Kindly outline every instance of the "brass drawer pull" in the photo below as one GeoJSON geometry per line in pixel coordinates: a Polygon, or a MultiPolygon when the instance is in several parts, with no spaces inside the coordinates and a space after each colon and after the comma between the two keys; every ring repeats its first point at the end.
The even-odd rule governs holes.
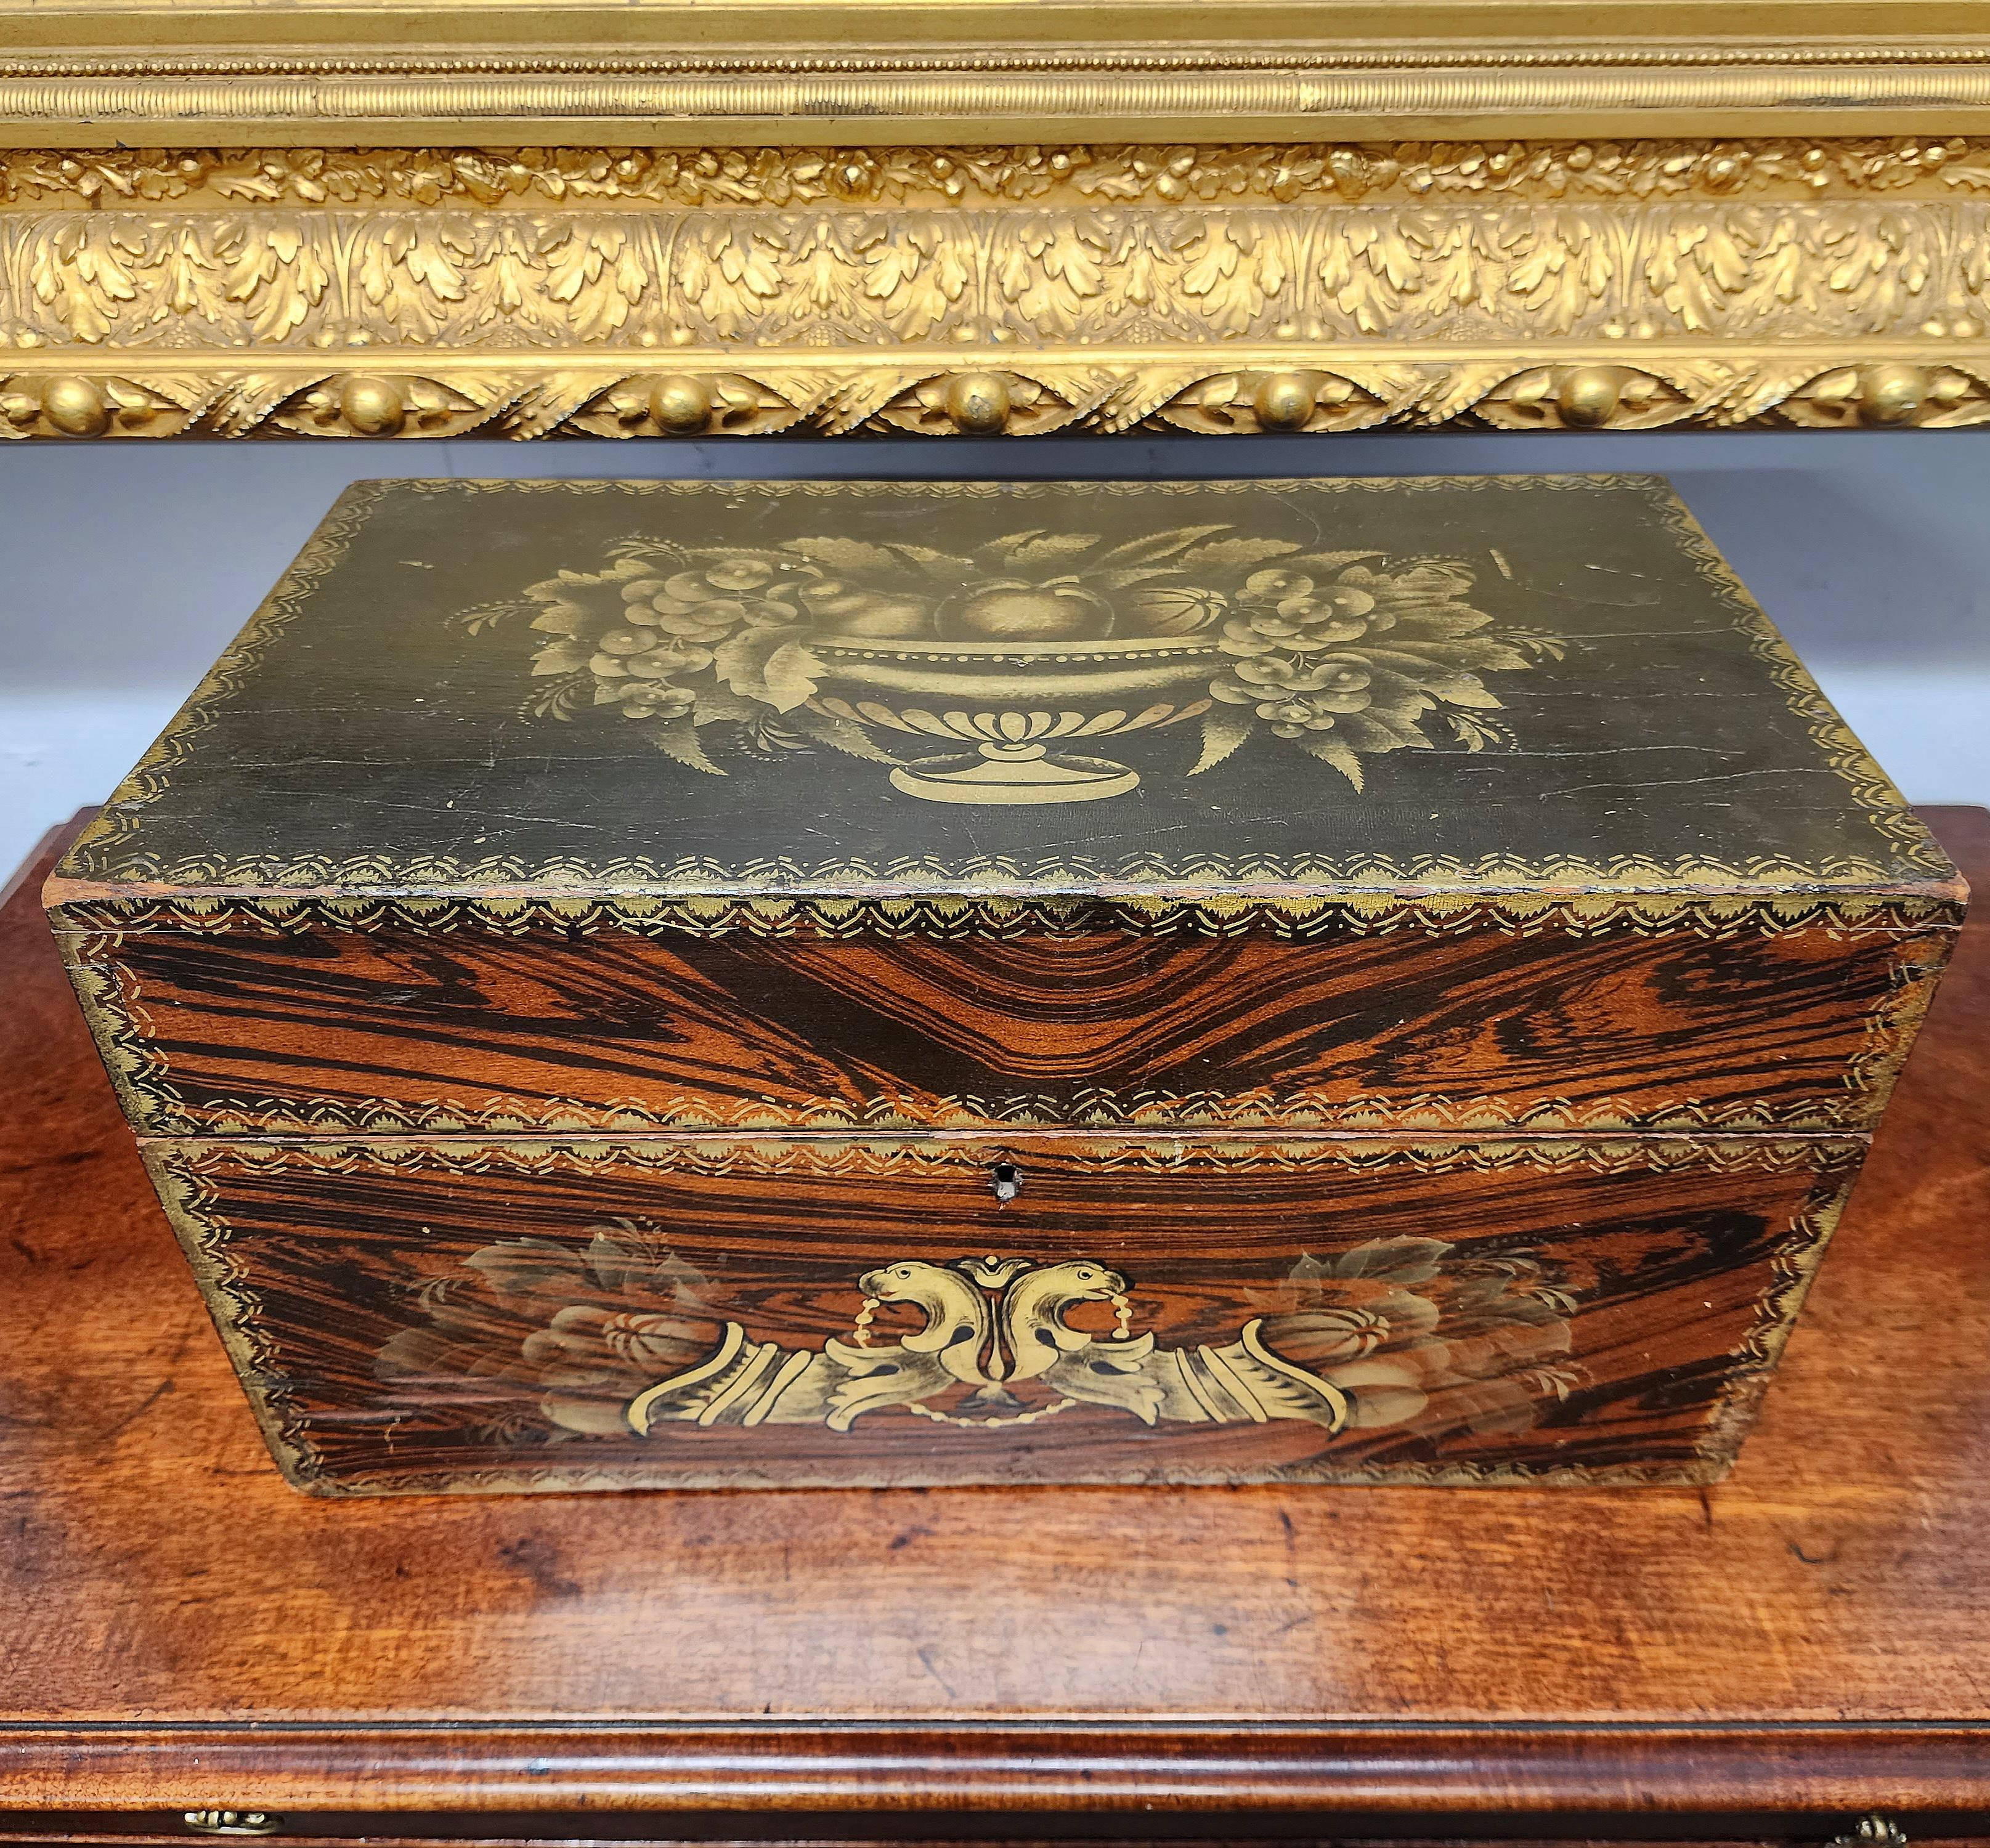
{"type": "Polygon", "coordinates": [[[203,1809],[184,1812],[182,1819],[188,1829],[204,1834],[219,1835],[267,1836],[282,1833],[282,1818],[273,1814],[253,1810],[203,1809]]]}

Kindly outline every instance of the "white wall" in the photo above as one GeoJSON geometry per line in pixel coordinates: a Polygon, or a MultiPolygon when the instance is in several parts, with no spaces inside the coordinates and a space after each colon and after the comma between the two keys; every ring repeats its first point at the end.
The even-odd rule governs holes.
{"type": "Polygon", "coordinates": [[[222,443],[16,444],[0,453],[0,880],[46,828],[104,795],[159,730],[349,480],[382,475],[773,476],[1367,474],[1633,470],[1666,473],[1880,760],[1915,801],[1990,803],[1990,432],[1623,436],[1382,436],[1329,439],[646,443],[222,443]]]}

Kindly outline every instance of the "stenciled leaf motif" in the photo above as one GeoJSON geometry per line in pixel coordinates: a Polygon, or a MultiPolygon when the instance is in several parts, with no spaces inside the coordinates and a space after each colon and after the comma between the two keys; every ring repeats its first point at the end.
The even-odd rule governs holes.
{"type": "Polygon", "coordinates": [[[1382,553],[1371,548],[1333,551],[1304,552],[1287,558],[1283,562],[1294,568],[1310,571],[1337,571],[1348,565],[1382,557],[1382,553]]]}
{"type": "Polygon", "coordinates": [[[535,653],[531,673],[538,677],[577,671],[586,666],[594,652],[591,643],[569,639],[548,644],[535,653]]]}
{"type": "MultiPolygon", "coordinates": [[[[1399,709],[1394,711],[1377,706],[1339,717],[1335,727],[1358,752],[1380,754],[1401,748],[1425,749],[1431,748],[1431,741],[1411,717],[1399,709]]],[[[1432,702],[1423,700],[1420,707],[1427,709],[1432,702]]]]}
{"type": "Polygon", "coordinates": [[[804,704],[814,693],[823,670],[820,660],[802,640],[789,640],[767,659],[762,675],[770,704],[783,714],[804,704]]]}
{"type": "MultiPolygon", "coordinates": [[[[1373,671],[1385,671],[1398,679],[1402,685],[1425,690],[1451,704],[1486,708],[1499,708],[1503,703],[1472,673],[1451,662],[1444,644],[1414,653],[1363,643],[1360,656],[1373,671]]],[[[1516,653],[1513,663],[1524,666],[1524,660],[1516,653]]]]}
{"type": "Polygon", "coordinates": [[[1505,727],[1495,721],[1485,721],[1466,712],[1457,711],[1445,715],[1454,735],[1465,745],[1468,751],[1475,754],[1489,748],[1509,744],[1513,740],[1505,727]]]}
{"type": "Polygon", "coordinates": [[[1199,775],[1224,761],[1250,738],[1256,727],[1256,715],[1250,707],[1214,702],[1201,717],[1201,751],[1188,775],[1199,775]]]}
{"type": "Polygon", "coordinates": [[[983,550],[998,559],[1019,565],[1068,558],[1089,551],[1099,543],[1102,535],[1095,532],[1048,532],[1038,530],[1007,536],[990,543],[983,550]]]}
{"type": "Polygon", "coordinates": [[[809,706],[794,708],[784,715],[784,723],[796,736],[811,743],[868,761],[894,765],[900,761],[891,752],[878,744],[863,727],[836,715],[809,706]]]}
{"type": "Polygon", "coordinates": [[[1189,571],[1219,571],[1260,563],[1268,559],[1298,554],[1301,549],[1296,542],[1265,538],[1234,537],[1216,540],[1182,552],[1173,562],[1182,570],[1189,571]]]}
{"type": "Polygon", "coordinates": [[[586,1254],[586,1264],[603,1288],[628,1294],[641,1292],[653,1300],[667,1300],[677,1307],[706,1308],[704,1293],[708,1282],[705,1275],[671,1250],[659,1228],[647,1222],[624,1219],[593,1227],[586,1254]]]}
{"type": "MultiPolygon", "coordinates": [[[[1511,671],[1525,668],[1529,664],[1527,657],[1501,637],[1486,636],[1455,636],[1442,643],[1408,645],[1399,636],[1391,635],[1391,643],[1404,653],[1418,656],[1442,670],[1462,669],[1482,671],[1511,671]]],[[[1408,628],[1406,623],[1399,625],[1399,629],[1408,628]]]]}
{"type": "Polygon", "coordinates": [[[542,689],[525,698],[519,709],[522,717],[569,721],[594,701],[595,690],[591,675],[573,670],[549,687],[542,689]]]}
{"type": "Polygon", "coordinates": [[[755,724],[765,715],[766,708],[762,704],[718,684],[700,683],[694,688],[696,701],[691,722],[699,729],[716,724],[755,724]]]}
{"type": "Polygon", "coordinates": [[[543,1283],[579,1279],[582,1268],[580,1257],[572,1247],[549,1239],[526,1238],[505,1241],[484,1247],[461,1260],[501,1294],[513,1294],[535,1288],[543,1283]]]}
{"type": "MultiPolygon", "coordinates": [[[[834,535],[803,537],[783,541],[779,550],[825,564],[835,571],[850,573],[881,572],[890,575],[895,581],[908,576],[906,555],[919,549],[900,545],[886,546],[834,535]]],[[[936,551],[922,556],[942,561],[949,570],[956,574],[964,568],[963,561],[936,551]]]]}
{"type": "Polygon", "coordinates": [[[710,775],[724,776],[728,774],[707,754],[691,717],[652,721],[645,727],[645,734],[655,746],[678,762],[710,775]]]}
{"type": "Polygon", "coordinates": [[[1438,1274],[1443,1260],[1454,1247],[1447,1241],[1407,1234],[1370,1240],[1354,1246],[1336,1259],[1321,1260],[1305,1254],[1289,1275],[1302,1294],[1309,1284],[1313,1297],[1319,1296],[1324,1280],[1363,1278],[1405,1286],[1428,1282],[1438,1274]]]}
{"type": "Polygon", "coordinates": [[[747,629],[724,642],[715,650],[714,666],[721,680],[735,691],[783,714],[811,697],[822,670],[819,660],[806,646],[807,631],[793,628],[747,629]]]}
{"type": "Polygon", "coordinates": [[[1099,554],[1095,562],[1102,567],[1143,565],[1183,552],[1199,539],[1231,530],[1227,522],[1179,528],[1123,542],[1099,554]]]}
{"type": "Polygon", "coordinates": [[[888,549],[919,568],[930,578],[950,588],[957,588],[973,568],[973,561],[931,548],[894,541],[888,549]]]}
{"type": "Polygon", "coordinates": [[[1364,787],[1363,768],[1359,756],[1345,742],[1324,734],[1310,734],[1297,741],[1301,749],[1341,772],[1358,794],[1364,787]]]}

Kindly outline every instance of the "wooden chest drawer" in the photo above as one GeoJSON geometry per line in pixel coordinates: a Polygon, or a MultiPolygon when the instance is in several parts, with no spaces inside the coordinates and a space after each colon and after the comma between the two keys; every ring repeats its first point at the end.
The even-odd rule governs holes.
{"type": "Polygon", "coordinates": [[[338,1491],[1023,1481],[1705,1481],[1724,1470],[1863,1151],[1859,1141],[1819,1138],[1508,1139],[1108,1138],[1065,1133],[992,1138],[153,1142],[148,1158],[279,1453],[300,1487],[338,1491]]]}

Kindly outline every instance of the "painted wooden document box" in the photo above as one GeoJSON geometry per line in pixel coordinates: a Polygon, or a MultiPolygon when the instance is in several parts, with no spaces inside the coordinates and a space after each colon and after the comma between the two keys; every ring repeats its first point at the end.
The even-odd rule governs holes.
{"type": "Polygon", "coordinates": [[[1731,1463],[1961,919],[1958,877],[1660,480],[1537,479],[1029,485],[479,482],[365,483],[347,493],[239,640],[57,871],[47,901],[113,1078],[278,1462],[298,1487],[325,1492],[1000,1482],[1702,1482],[1731,1463]]]}

